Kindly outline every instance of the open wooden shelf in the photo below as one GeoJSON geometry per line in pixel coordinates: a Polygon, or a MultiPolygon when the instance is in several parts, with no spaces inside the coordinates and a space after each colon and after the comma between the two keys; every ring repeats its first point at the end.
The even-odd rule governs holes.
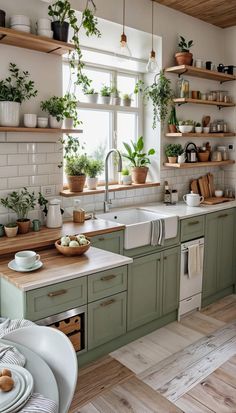
{"type": "Polygon", "coordinates": [[[170,73],[174,73],[180,75],[184,74],[188,76],[191,76],[205,79],[210,80],[222,82],[232,81],[236,80],[236,76],[228,74],[222,73],[216,71],[208,70],[202,68],[198,68],[193,66],[183,65],[179,65],[181,66],[175,66],[166,68],[164,72],[170,73]]]}
{"type": "Polygon", "coordinates": [[[45,37],[36,35],[30,33],[26,33],[8,28],[0,27],[0,44],[4,44],[32,50],[46,53],[53,54],[62,55],[74,50],[74,45],[69,43],[59,41],[45,37]]]}
{"type": "Polygon", "coordinates": [[[185,104],[188,103],[197,104],[201,104],[215,106],[220,107],[218,108],[225,107],[234,107],[235,105],[235,103],[228,103],[216,101],[205,100],[201,99],[183,98],[177,98],[173,99],[173,102],[179,105],[185,104]]]}
{"type": "Polygon", "coordinates": [[[17,132],[28,133],[39,133],[59,134],[57,133],[67,134],[72,133],[70,134],[80,133],[84,132],[80,129],[73,129],[53,128],[37,128],[17,127],[2,127],[4,126],[0,127],[0,132],[8,132],[13,133],[17,132]]]}
{"type": "Polygon", "coordinates": [[[220,162],[215,161],[203,162],[185,163],[180,164],[176,163],[164,163],[164,166],[172,168],[182,168],[180,169],[189,168],[208,167],[212,167],[219,166],[217,167],[224,166],[233,164],[236,162],[233,160],[228,160],[224,161],[220,161],[220,162]]]}
{"type": "Polygon", "coordinates": [[[224,138],[236,136],[236,133],[232,132],[222,133],[192,133],[194,132],[187,133],[183,133],[177,132],[175,133],[166,133],[165,136],[168,137],[181,137],[201,138],[224,138]]]}

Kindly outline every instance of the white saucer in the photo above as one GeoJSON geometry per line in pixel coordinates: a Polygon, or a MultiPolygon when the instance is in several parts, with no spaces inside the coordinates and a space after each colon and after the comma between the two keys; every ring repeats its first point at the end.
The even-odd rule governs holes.
{"type": "Polygon", "coordinates": [[[37,270],[43,266],[43,263],[40,261],[36,262],[34,266],[29,268],[24,268],[20,267],[16,264],[15,260],[13,260],[8,263],[8,267],[13,270],[19,272],[29,272],[37,270]]]}

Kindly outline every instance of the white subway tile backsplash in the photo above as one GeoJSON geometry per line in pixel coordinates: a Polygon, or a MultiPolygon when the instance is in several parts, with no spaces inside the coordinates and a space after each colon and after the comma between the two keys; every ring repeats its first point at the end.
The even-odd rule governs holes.
{"type": "Polygon", "coordinates": [[[7,178],[0,178],[0,190],[7,189],[7,178]]]}
{"type": "Polygon", "coordinates": [[[55,152],[55,144],[53,143],[37,143],[37,153],[51,153],[55,152]]]}
{"type": "Polygon", "coordinates": [[[17,143],[0,143],[0,153],[3,154],[14,154],[18,152],[18,147],[17,143]]]}
{"type": "Polygon", "coordinates": [[[43,165],[38,165],[38,173],[39,175],[44,174],[52,174],[57,172],[58,171],[58,167],[54,164],[41,164],[43,165]]]}
{"type": "Polygon", "coordinates": [[[8,178],[8,188],[11,189],[16,189],[28,186],[29,184],[29,177],[27,176],[22,176],[24,177],[20,177],[8,178]]]}
{"type": "Polygon", "coordinates": [[[31,176],[36,174],[37,172],[37,166],[35,165],[20,165],[19,168],[19,176],[31,176]]]}
{"type": "Polygon", "coordinates": [[[35,165],[41,164],[45,164],[46,162],[46,154],[31,154],[33,155],[29,155],[29,163],[32,164],[37,164],[35,165]]]}
{"type": "Polygon", "coordinates": [[[58,174],[49,174],[48,178],[48,182],[50,185],[53,184],[58,184],[62,181],[62,177],[60,173],[56,173],[58,174]]]}
{"type": "Polygon", "coordinates": [[[24,165],[28,163],[28,155],[26,154],[10,154],[12,155],[8,155],[8,165],[24,165]]]}
{"type": "Polygon", "coordinates": [[[36,186],[47,185],[49,184],[49,176],[47,175],[33,175],[35,176],[30,176],[30,185],[36,186]]]}
{"type": "Polygon", "coordinates": [[[0,176],[1,178],[6,177],[6,178],[9,177],[18,176],[18,167],[16,166],[2,166],[4,167],[0,167],[0,176]]]}
{"type": "Polygon", "coordinates": [[[0,154],[0,166],[3,166],[7,165],[7,155],[4,155],[0,154]]]}
{"type": "Polygon", "coordinates": [[[0,214],[0,224],[6,225],[9,221],[9,217],[8,214],[0,214]]]}
{"type": "Polygon", "coordinates": [[[60,163],[63,159],[63,154],[61,153],[47,153],[47,163],[53,163],[60,164],[60,163]]]}
{"type": "Polygon", "coordinates": [[[18,146],[18,151],[19,153],[28,154],[32,154],[37,152],[37,147],[35,143],[19,143],[18,146]]]}

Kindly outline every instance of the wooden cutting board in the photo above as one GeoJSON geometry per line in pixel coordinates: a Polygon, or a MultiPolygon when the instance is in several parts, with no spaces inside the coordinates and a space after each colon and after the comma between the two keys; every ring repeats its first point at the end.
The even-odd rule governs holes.
{"type": "Polygon", "coordinates": [[[198,182],[196,179],[191,182],[190,187],[191,191],[196,194],[199,194],[198,182]]]}
{"type": "Polygon", "coordinates": [[[208,198],[210,197],[209,184],[208,178],[207,176],[203,176],[202,181],[203,179],[204,192],[205,196],[204,194],[204,198],[208,198]]]}
{"type": "Polygon", "coordinates": [[[204,199],[203,204],[208,205],[214,205],[219,204],[225,202],[232,201],[232,198],[218,197],[210,197],[206,199],[204,199]]]}
{"type": "Polygon", "coordinates": [[[211,197],[213,196],[215,191],[214,184],[214,176],[210,173],[208,173],[207,178],[208,176],[209,188],[209,194],[210,192],[209,196],[211,197]]]}
{"type": "Polygon", "coordinates": [[[203,177],[202,177],[198,179],[198,182],[200,191],[200,195],[201,195],[205,198],[206,198],[205,189],[205,187],[203,177]]]}

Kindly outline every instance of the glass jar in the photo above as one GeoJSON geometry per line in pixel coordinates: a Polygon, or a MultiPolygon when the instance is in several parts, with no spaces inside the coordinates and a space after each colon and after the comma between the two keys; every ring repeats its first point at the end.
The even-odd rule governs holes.
{"type": "Polygon", "coordinates": [[[217,151],[221,152],[223,162],[224,161],[225,161],[229,159],[229,155],[227,146],[223,146],[223,145],[221,146],[217,146],[217,151]]]}

